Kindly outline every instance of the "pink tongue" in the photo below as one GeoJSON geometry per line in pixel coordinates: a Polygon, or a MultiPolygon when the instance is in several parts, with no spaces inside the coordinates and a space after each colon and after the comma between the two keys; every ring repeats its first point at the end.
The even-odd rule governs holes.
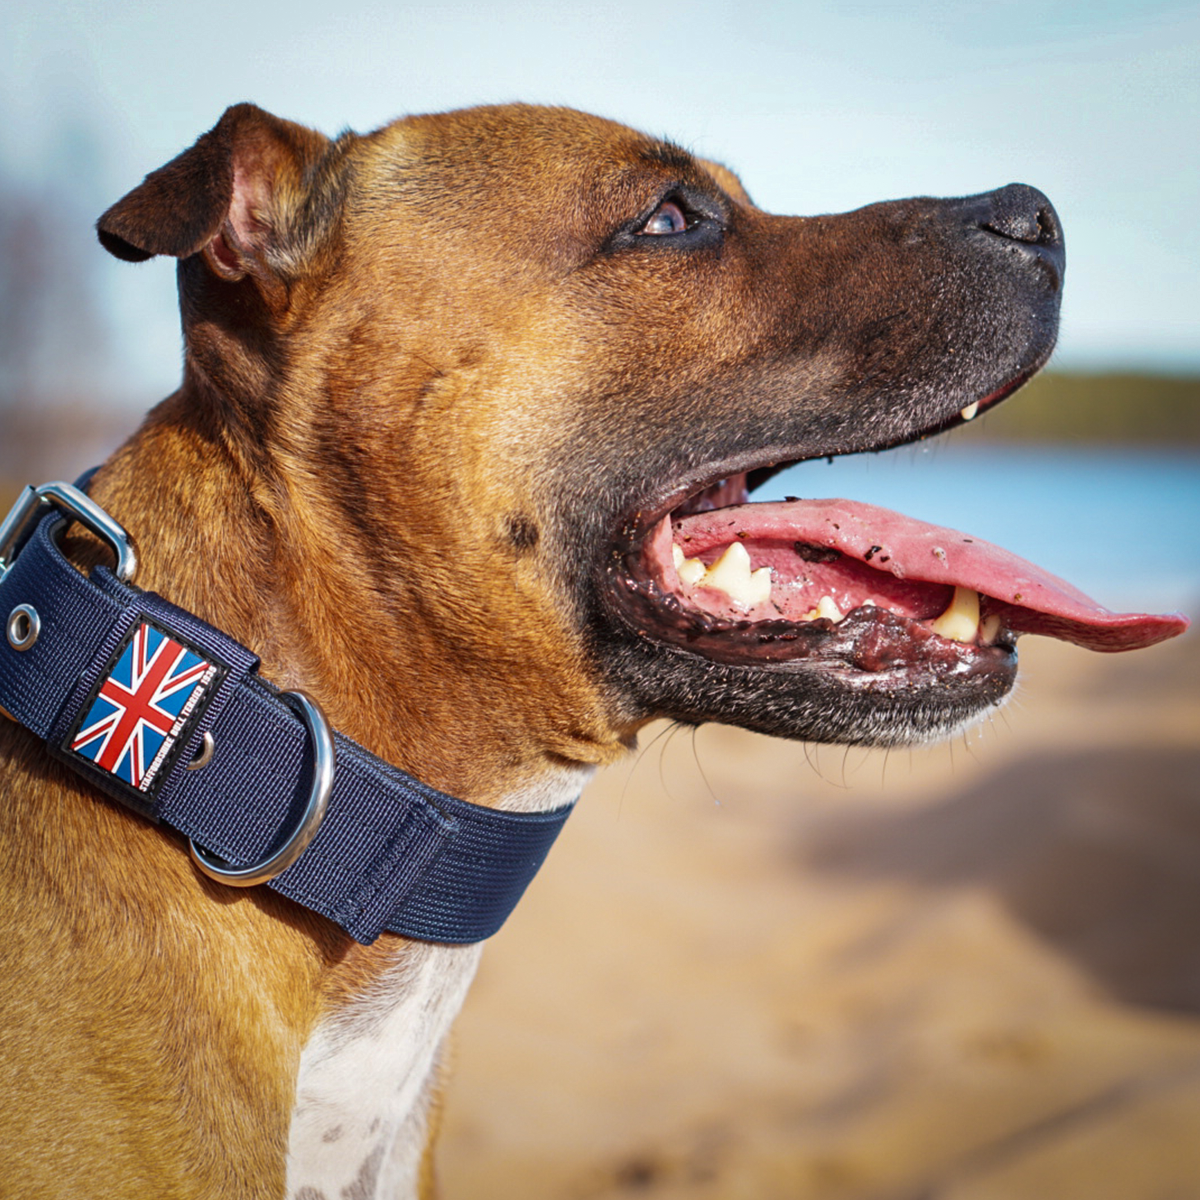
{"type": "Polygon", "coordinates": [[[701,548],[709,541],[729,542],[730,517],[736,517],[736,531],[748,541],[760,540],[801,542],[831,548],[902,579],[970,588],[992,599],[984,611],[1001,614],[1004,625],[1014,631],[1044,634],[1102,652],[1143,648],[1184,632],[1190,622],[1180,614],[1114,614],[1067,583],[1006,550],[951,529],[925,524],[880,507],[840,499],[753,503],[685,517],[679,526],[687,531],[691,546],[701,548]]]}

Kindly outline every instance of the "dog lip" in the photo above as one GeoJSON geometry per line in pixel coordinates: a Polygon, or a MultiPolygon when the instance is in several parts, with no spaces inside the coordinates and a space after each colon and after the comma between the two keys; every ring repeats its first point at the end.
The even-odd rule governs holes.
{"type": "Polygon", "coordinates": [[[920,438],[935,436],[940,433],[963,424],[968,420],[975,420],[1019,390],[1044,368],[1053,353],[1052,347],[1037,357],[1034,363],[999,388],[974,402],[977,406],[970,418],[962,415],[971,405],[966,406],[943,423],[919,435],[920,438]]]}
{"type": "Polygon", "coordinates": [[[1052,345],[999,387],[986,394],[960,398],[947,405],[947,414],[942,420],[914,428],[897,437],[861,445],[815,446],[795,443],[761,447],[708,463],[702,468],[673,473],[672,482],[657,494],[651,493],[625,511],[620,523],[617,550],[625,553],[648,534],[666,514],[677,511],[724,480],[741,475],[748,476],[748,490],[752,492],[774,474],[801,463],[851,455],[883,452],[930,438],[979,418],[1017,391],[1044,368],[1052,353],[1052,345]],[[962,415],[976,405],[970,419],[962,415]]]}

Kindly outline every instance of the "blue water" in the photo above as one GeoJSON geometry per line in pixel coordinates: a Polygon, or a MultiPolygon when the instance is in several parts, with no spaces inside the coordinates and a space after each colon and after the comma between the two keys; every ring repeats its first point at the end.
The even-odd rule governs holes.
{"type": "Polygon", "coordinates": [[[997,446],[983,447],[943,442],[870,455],[801,464],[777,476],[755,494],[755,499],[843,497],[885,506],[929,522],[959,529],[1003,546],[1065,578],[1110,608],[1125,611],[1183,611],[1194,618],[1200,616],[1200,454],[1189,452],[997,446]]]}

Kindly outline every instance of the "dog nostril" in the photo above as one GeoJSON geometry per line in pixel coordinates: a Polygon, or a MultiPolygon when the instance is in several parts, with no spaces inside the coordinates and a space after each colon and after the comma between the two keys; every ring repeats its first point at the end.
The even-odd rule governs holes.
{"type": "Polygon", "coordinates": [[[1048,235],[1048,215],[1045,209],[1034,213],[1007,214],[982,223],[981,227],[1002,237],[1028,244],[1043,244],[1053,237],[1048,235]]]}
{"type": "Polygon", "coordinates": [[[979,227],[1005,239],[1029,245],[1052,247],[1061,246],[1061,230],[1056,212],[1043,194],[1027,185],[1012,184],[988,196],[990,210],[981,216],[979,227]]]}
{"type": "Polygon", "coordinates": [[[1037,221],[1039,233],[1035,243],[1042,245],[1058,245],[1061,241],[1061,230],[1056,211],[1048,206],[1039,210],[1037,214],[1037,221]]]}
{"type": "Polygon", "coordinates": [[[1054,292],[1061,288],[1065,262],[1065,246],[1060,220],[1050,200],[1035,188],[1022,184],[1011,184],[994,192],[975,198],[969,221],[980,233],[999,240],[1007,253],[1026,266],[1035,266],[1054,292]]]}

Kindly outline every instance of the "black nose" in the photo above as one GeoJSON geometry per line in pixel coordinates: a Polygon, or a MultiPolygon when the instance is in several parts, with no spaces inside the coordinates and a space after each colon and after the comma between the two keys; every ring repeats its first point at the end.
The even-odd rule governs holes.
{"type": "Polygon", "coordinates": [[[1061,226],[1056,212],[1047,197],[1036,189],[1024,184],[1010,184],[983,197],[991,209],[980,222],[981,227],[1010,240],[1047,247],[1062,247],[1061,226]]]}
{"type": "Polygon", "coordinates": [[[971,215],[977,228],[1005,241],[1011,250],[1037,262],[1052,277],[1055,287],[1060,286],[1065,266],[1065,248],[1060,219],[1049,199],[1039,190],[1024,184],[1012,184],[977,198],[971,215]]]}

